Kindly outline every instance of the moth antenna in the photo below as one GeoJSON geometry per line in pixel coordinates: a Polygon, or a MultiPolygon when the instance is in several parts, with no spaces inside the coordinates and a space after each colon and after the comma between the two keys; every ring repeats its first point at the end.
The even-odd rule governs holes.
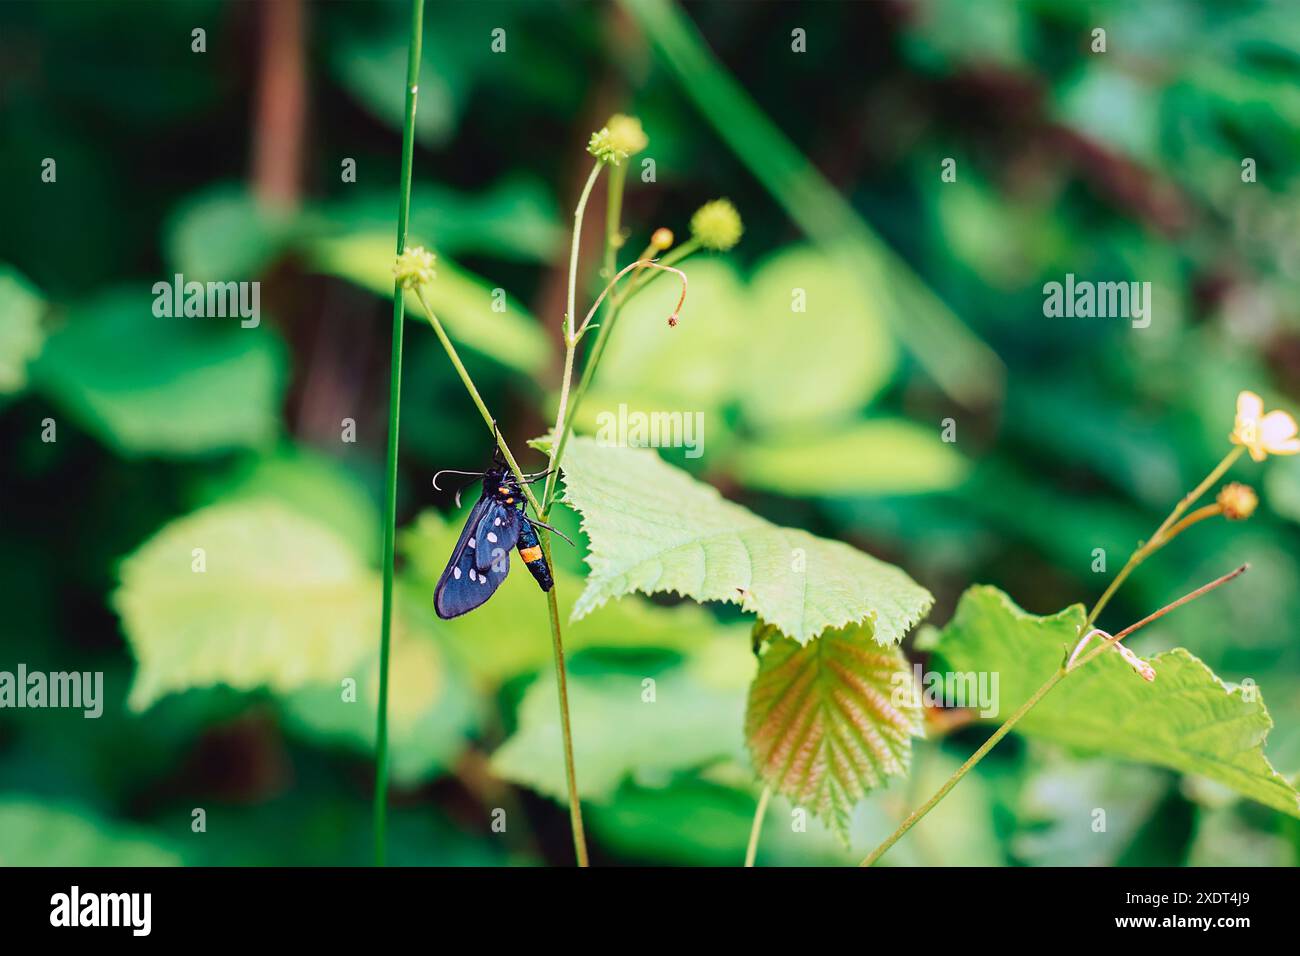
{"type": "Polygon", "coordinates": [[[451,469],[442,469],[433,476],[432,483],[435,490],[443,491],[438,484],[438,477],[444,474],[452,474],[465,475],[473,477],[483,477],[486,472],[475,472],[451,469]]]}

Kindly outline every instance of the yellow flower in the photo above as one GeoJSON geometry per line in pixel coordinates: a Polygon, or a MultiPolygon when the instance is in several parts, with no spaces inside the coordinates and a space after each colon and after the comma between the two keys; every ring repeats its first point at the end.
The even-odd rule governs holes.
{"type": "Polygon", "coordinates": [[[706,248],[718,251],[725,251],[736,245],[743,233],[743,224],[740,216],[732,203],[726,199],[717,199],[703,205],[695,212],[690,222],[691,231],[697,241],[706,248]]]}
{"type": "Polygon", "coordinates": [[[628,157],[645,149],[648,144],[648,138],[644,132],[639,119],[621,114],[616,114],[611,117],[606,125],[591,135],[587,151],[601,161],[616,166],[628,157]]]}
{"type": "Polygon", "coordinates": [[[650,245],[657,250],[665,250],[672,246],[674,241],[674,235],[671,230],[660,226],[653,234],[650,241],[650,245]]]}
{"type": "Polygon", "coordinates": [[[641,122],[638,118],[622,114],[614,114],[607,122],[605,128],[609,134],[611,144],[619,151],[628,156],[637,154],[648,146],[648,138],[643,129],[641,122]]]}
{"type": "Polygon", "coordinates": [[[395,261],[393,272],[402,288],[411,289],[433,281],[435,277],[434,263],[436,256],[420,245],[405,250],[395,261]]]}
{"type": "Polygon", "coordinates": [[[1300,440],[1297,436],[1297,423],[1289,413],[1279,410],[1263,414],[1263,401],[1256,393],[1243,391],[1238,395],[1235,425],[1230,439],[1233,443],[1246,447],[1255,461],[1263,461],[1269,454],[1288,455],[1300,453],[1300,440]]]}
{"type": "Polygon", "coordinates": [[[1258,504],[1258,498],[1254,490],[1248,486],[1234,482],[1224,486],[1217,495],[1217,502],[1220,507],[1225,518],[1229,520],[1243,520],[1249,518],[1254,512],[1258,504]]]}

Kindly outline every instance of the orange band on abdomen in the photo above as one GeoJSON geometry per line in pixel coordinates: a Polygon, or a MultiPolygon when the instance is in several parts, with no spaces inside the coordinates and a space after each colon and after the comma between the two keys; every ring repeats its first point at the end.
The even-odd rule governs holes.
{"type": "Polygon", "coordinates": [[[533,547],[525,548],[520,550],[520,555],[526,563],[532,563],[542,557],[542,552],[540,547],[533,547]]]}

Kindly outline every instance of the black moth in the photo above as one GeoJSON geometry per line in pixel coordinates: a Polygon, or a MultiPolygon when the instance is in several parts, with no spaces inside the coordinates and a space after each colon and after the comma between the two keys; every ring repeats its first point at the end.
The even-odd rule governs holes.
{"type": "MultiPolygon", "coordinates": [[[[526,498],[521,493],[519,483],[497,447],[490,468],[484,472],[456,472],[483,476],[483,491],[471,511],[447,565],[438,582],[434,597],[435,610],[440,619],[454,618],[480,606],[492,596],[509,572],[511,548],[515,548],[544,592],[552,589],[553,577],[539,542],[536,527],[556,530],[526,514],[526,498]]],[[[543,474],[527,476],[529,483],[545,478],[543,474]]]]}

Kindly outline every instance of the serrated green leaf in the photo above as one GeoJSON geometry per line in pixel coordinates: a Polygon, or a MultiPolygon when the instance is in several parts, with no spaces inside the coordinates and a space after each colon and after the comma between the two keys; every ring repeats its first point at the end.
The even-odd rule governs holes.
{"type": "MultiPolygon", "coordinates": [[[[1249,798],[1300,818],[1300,796],[1266,759],[1262,747],[1272,724],[1258,689],[1226,684],[1185,648],[1175,648],[1148,659],[1158,676],[1154,682],[1143,681],[1118,653],[1105,653],[1063,681],[1022,718],[1015,729],[1018,733],[1054,741],[1091,752],[1162,766],[1215,780],[1249,798]]],[[[987,671],[999,674],[1000,719],[1004,719],[1033,693],[1061,664],[1064,648],[1074,646],[1085,618],[1082,608],[1077,605],[1045,618],[1027,614],[998,589],[980,585],[967,590],[935,649],[944,666],[954,671],[987,671]]]]}
{"type": "MultiPolygon", "coordinates": [[[[491,600],[473,613],[449,621],[435,620],[432,625],[470,675],[491,689],[508,679],[549,667],[553,655],[546,617],[546,599],[532,578],[516,561],[509,576],[491,600]]],[[[565,629],[564,644],[569,654],[587,648],[648,648],[685,651],[698,643],[700,634],[721,628],[708,612],[692,603],[666,609],[637,598],[611,603],[565,629]]],[[[446,519],[432,511],[423,512],[411,525],[399,532],[399,549],[407,563],[402,580],[430,609],[434,587],[450,555],[471,503],[467,501],[462,511],[446,519]]],[[[567,617],[582,587],[582,579],[557,567],[554,572],[561,616],[567,617]]],[[[744,644],[744,634],[734,633],[737,643],[744,644]]],[[[748,630],[731,626],[732,631],[748,630]]],[[[556,547],[569,547],[561,541],[556,547]]]]}
{"type": "Polygon", "coordinates": [[[380,594],[378,578],[331,529],[284,505],[268,500],[242,500],[210,506],[168,524],[121,563],[120,585],[111,598],[139,666],[129,699],[130,708],[142,711],[161,696],[174,691],[223,683],[242,690],[264,687],[283,693],[313,683],[333,683],[372,648],[378,629],[380,594]],[[193,571],[197,547],[203,549],[204,572],[193,571]]]}
{"type": "MultiPolygon", "coordinates": [[[[569,675],[568,689],[579,793],[585,800],[608,801],[627,778],[647,787],[667,786],[673,773],[737,755],[742,747],[739,733],[744,693],[738,688],[717,688],[695,677],[687,667],[677,667],[569,675]]],[[[554,677],[549,674],[530,686],[519,709],[517,731],[493,754],[492,765],[497,774],[560,800],[567,794],[554,677]]]]}
{"type": "Polygon", "coordinates": [[[602,446],[588,437],[572,439],[565,458],[566,502],[582,515],[582,527],[590,541],[588,582],[573,611],[574,620],[584,617],[610,599],[637,591],[647,594],[673,592],[698,600],[739,603],[803,644],[828,628],[871,621],[876,642],[895,644],[929,609],[933,597],[901,570],[839,542],[821,539],[803,530],[779,527],[722,498],[716,490],[663,461],[651,450],[602,446]]]}
{"type": "Polygon", "coordinates": [[[32,369],[33,382],[72,413],[103,440],[123,453],[186,456],[270,443],[279,428],[279,407],[285,355],[282,342],[265,323],[256,328],[240,328],[238,319],[200,318],[159,318],[152,314],[152,296],[146,288],[113,291],[72,310],[68,322],[50,337],[32,369]]]}
{"type": "Polygon", "coordinates": [[[183,862],[179,854],[143,831],[107,824],[84,811],[50,805],[48,801],[10,796],[0,800],[0,866],[118,867],[123,866],[178,866],[183,862]]]}
{"type": "Polygon", "coordinates": [[[736,452],[734,472],[748,486],[790,495],[874,495],[933,492],[953,487],[965,477],[969,468],[964,458],[949,445],[941,441],[937,427],[930,429],[899,419],[883,419],[855,423],[821,434],[804,431],[780,438],[766,438],[744,443],[736,452]]]}
{"type": "Polygon", "coordinates": [[[907,772],[911,756],[911,737],[924,735],[923,710],[905,657],[897,647],[879,647],[867,627],[857,626],[829,631],[803,647],[771,626],[759,623],[757,636],[767,644],[750,691],[745,721],[746,739],[758,774],[774,791],[815,812],[846,842],[852,809],[868,792],[907,772]]]}
{"type": "Polygon", "coordinates": [[[0,267],[0,395],[21,391],[27,384],[27,365],[41,352],[45,339],[45,333],[41,326],[41,313],[45,305],[34,289],[14,269],[0,267]]]}

